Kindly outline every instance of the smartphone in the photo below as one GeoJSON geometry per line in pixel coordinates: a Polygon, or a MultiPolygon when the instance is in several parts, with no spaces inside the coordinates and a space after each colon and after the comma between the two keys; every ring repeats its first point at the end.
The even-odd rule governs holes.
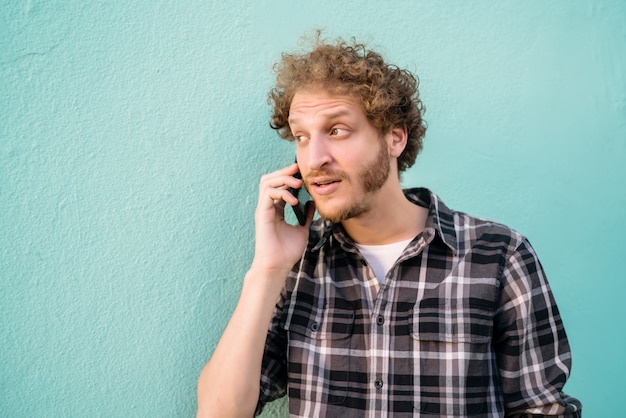
{"type": "MultiPolygon", "coordinates": [[[[305,225],[307,218],[307,203],[313,200],[303,184],[302,188],[289,188],[290,193],[292,193],[298,200],[298,204],[292,206],[293,210],[300,225],[305,225]]],[[[301,173],[299,171],[293,176],[299,179],[302,179],[301,173]]]]}

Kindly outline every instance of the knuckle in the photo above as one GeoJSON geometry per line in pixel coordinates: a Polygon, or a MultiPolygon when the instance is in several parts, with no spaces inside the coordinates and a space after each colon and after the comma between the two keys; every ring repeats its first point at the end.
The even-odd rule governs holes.
{"type": "Polygon", "coordinates": [[[267,183],[269,179],[269,175],[267,174],[261,175],[259,183],[262,185],[267,183]]]}

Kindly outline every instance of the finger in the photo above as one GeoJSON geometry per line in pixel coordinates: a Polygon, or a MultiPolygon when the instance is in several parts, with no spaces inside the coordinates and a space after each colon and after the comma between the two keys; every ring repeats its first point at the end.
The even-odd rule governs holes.
{"type": "Polygon", "coordinates": [[[262,192],[267,189],[277,189],[298,188],[302,187],[303,181],[292,176],[284,175],[285,176],[280,176],[264,177],[261,181],[260,187],[260,191],[262,192]]]}
{"type": "MultiPolygon", "coordinates": [[[[273,200],[281,199],[281,197],[275,197],[278,193],[282,196],[287,196],[279,192],[276,190],[286,190],[290,188],[298,189],[303,186],[303,181],[292,176],[297,172],[297,167],[296,163],[275,172],[264,175],[260,178],[259,193],[259,200],[263,199],[264,195],[271,196],[273,200]]],[[[282,198],[284,200],[291,204],[296,204],[287,195],[288,199],[282,198]]]]}
{"type": "Polygon", "coordinates": [[[268,209],[271,205],[276,206],[283,207],[287,204],[294,205],[298,203],[297,198],[286,188],[281,187],[279,188],[270,188],[266,189],[264,194],[261,198],[260,204],[268,209]],[[266,202],[265,206],[262,202],[266,202]]]}
{"type": "Polygon", "coordinates": [[[292,177],[298,172],[298,168],[297,164],[294,163],[290,165],[270,173],[268,173],[262,176],[262,179],[269,179],[282,177],[286,176],[290,176],[292,177]]]}

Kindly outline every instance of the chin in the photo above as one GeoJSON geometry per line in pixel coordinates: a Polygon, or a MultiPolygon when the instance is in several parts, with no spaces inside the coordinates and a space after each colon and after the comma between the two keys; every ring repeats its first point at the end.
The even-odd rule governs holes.
{"type": "Polygon", "coordinates": [[[359,216],[366,212],[367,212],[367,207],[363,204],[359,202],[351,202],[351,204],[341,206],[341,207],[326,208],[322,207],[323,208],[317,207],[318,212],[323,219],[336,223],[342,222],[359,216]]]}
{"type": "Polygon", "coordinates": [[[344,220],[342,215],[343,211],[339,208],[331,207],[333,208],[327,207],[319,207],[316,203],[317,212],[319,213],[320,217],[328,221],[335,223],[340,222],[344,220]]]}

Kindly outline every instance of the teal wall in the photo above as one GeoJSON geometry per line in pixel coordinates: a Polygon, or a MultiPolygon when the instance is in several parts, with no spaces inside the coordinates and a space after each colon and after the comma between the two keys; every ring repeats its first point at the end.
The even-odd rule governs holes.
{"type": "MultiPolygon", "coordinates": [[[[282,51],[297,47],[299,36],[321,26],[329,36],[357,37],[382,50],[389,60],[418,73],[429,126],[423,153],[403,184],[429,186],[454,208],[506,223],[527,235],[539,253],[563,313],[574,355],[573,373],[566,389],[585,402],[586,417],[621,417],[625,371],[624,281],[626,144],[626,1],[384,1],[191,1],[187,2],[0,0],[0,416],[5,417],[193,417],[197,374],[213,349],[232,311],[253,250],[253,216],[258,176],[292,161],[293,149],[268,128],[269,109],[264,96],[272,84],[271,67],[282,51]]],[[[266,417],[284,415],[284,402],[267,409],[266,417]]]]}

